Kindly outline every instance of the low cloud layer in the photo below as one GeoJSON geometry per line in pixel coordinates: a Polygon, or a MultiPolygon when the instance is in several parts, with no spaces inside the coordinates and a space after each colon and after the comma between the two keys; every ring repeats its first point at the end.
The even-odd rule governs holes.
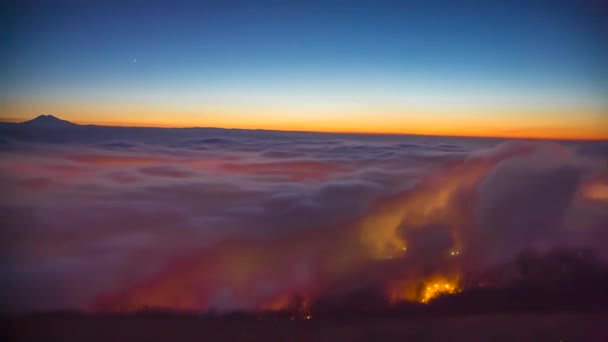
{"type": "Polygon", "coordinates": [[[393,301],[421,299],[420,287],[434,278],[465,286],[492,266],[509,260],[524,248],[549,249],[562,246],[600,248],[608,243],[608,150],[602,143],[507,142],[494,140],[427,137],[395,137],[214,130],[168,130],[153,140],[154,133],[116,128],[121,132],[96,136],[75,135],[68,139],[3,139],[0,163],[0,221],[3,227],[0,277],[4,285],[1,307],[11,311],[70,309],[93,310],[134,310],[149,306],[185,310],[278,308],[294,296],[317,298],[342,295],[363,289],[379,289],[393,301]]]}

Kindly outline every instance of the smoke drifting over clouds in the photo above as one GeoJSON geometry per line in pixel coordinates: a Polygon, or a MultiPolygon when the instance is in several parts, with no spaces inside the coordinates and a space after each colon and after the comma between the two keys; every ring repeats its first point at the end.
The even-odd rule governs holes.
{"type": "Polygon", "coordinates": [[[89,310],[134,310],[147,306],[166,307],[183,310],[279,308],[296,295],[312,299],[377,288],[392,301],[421,299],[421,285],[438,278],[464,286],[494,265],[513,259],[524,248],[549,249],[563,246],[596,248],[601,254],[608,240],[608,151],[604,143],[510,142],[482,139],[392,136],[367,136],[204,129],[142,129],[71,126],[37,133],[29,128],[3,128],[0,167],[0,221],[3,227],[0,278],[4,286],[1,306],[7,310],[46,310],[71,308],[89,310]]]}

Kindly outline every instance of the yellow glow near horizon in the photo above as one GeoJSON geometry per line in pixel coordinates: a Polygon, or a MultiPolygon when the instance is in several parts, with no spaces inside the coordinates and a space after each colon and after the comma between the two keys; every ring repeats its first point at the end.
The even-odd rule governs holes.
{"type": "Polygon", "coordinates": [[[608,112],[600,109],[571,110],[563,109],[546,109],[542,110],[509,108],[468,110],[462,109],[431,110],[398,108],[323,110],[307,113],[303,110],[292,110],[281,108],[250,107],[178,108],[155,106],[148,108],[144,106],[100,104],[96,106],[80,103],[69,105],[57,103],[9,103],[0,110],[0,117],[5,121],[26,121],[44,112],[80,124],[90,124],[128,126],[176,127],[210,127],[346,133],[381,134],[409,134],[486,137],[608,140],[608,112]]]}

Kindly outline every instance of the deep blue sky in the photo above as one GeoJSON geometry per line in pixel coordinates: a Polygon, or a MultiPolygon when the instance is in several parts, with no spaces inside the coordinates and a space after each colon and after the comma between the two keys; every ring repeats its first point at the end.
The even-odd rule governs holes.
{"type": "MultiPolygon", "coordinates": [[[[323,2],[251,1],[46,1],[19,1],[3,5],[0,98],[4,104],[1,117],[31,117],[40,109],[76,120],[148,123],[192,123],[223,125],[264,126],[265,121],[277,121],[287,128],[336,126],[348,118],[360,123],[379,113],[389,113],[385,118],[399,123],[422,111],[443,121],[497,118],[496,123],[509,121],[505,116],[530,111],[578,110],[594,122],[607,107],[604,94],[608,93],[608,6],[603,1],[469,1],[379,2],[333,1],[323,2]]],[[[564,112],[556,116],[565,121],[564,112]]]]}

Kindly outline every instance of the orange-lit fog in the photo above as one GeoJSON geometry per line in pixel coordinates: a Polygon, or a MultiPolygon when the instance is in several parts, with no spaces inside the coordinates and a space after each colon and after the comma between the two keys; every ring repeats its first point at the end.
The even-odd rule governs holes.
{"type": "Polygon", "coordinates": [[[11,208],[9,234],[20,242],[7,251],[14,261],[26,258],[29,273],[41,272],[37,264],[45,262],[63,273],[52,279],[43,271],[34,282],[17,267],[14,307],[54,308],[63,306],[94,311],[136,311],[149,308],[191,311],[270,310],[290,309],[300,319],[317,315],[314,311],[323,305],[338,305],[361,293],[370,293],[395,308],[407,302],[430,303],[442,295],[464,292],[474,287],[498,284],[511,273],[492,271],[491,267],[512,261],[524,249],[567,246],[596,248],[604,246],[608,181],[603,147],[599,142],[574,145],[535,141],[501,141],[415,137],[386,137],[286,134],[256,136],[249,132],[222,136],[212,135],[191,137],[186,135],[155,145],[128,141],[37,147],[17,145],[0,162],[5,188],[4,205],[11,208]],[[50,290],[40,291],[37,285],[51,283],[50,290]]]}
{"type": "Polygon", "coordinates": [[[526,155],[533,151],[533,146],[524,144],[498,156],[483,156],[460,162],[447,163],[438,170],[427,175],[411,189],[378,202],[363,217],[331,227],[319,227],[276,239],[227,239],[200,253],[179,257],[169,262],[162,272],[135,286],[119,292],[100,295],[90,309],[131,311],[149,307],[158,307],[182,310],[197,310],[213,308],[280,309],[288,305],[292,297],[299,296],[311,300],[337,292],[353,290],[353,286],[384,287],[386,296],[392,302],[414,300],[426,303],[441,293],[455,293],[461,288],[462,268],[474,269],[478,250],[473,237],[475,224],[472,217],[475,204],[475,189],[488,171],[507,156],[526,155]],[[417,230],[438,227],[448,227],[452,242],[450,246],[428,249],[410,244],[406,237],[417,230]]]}

